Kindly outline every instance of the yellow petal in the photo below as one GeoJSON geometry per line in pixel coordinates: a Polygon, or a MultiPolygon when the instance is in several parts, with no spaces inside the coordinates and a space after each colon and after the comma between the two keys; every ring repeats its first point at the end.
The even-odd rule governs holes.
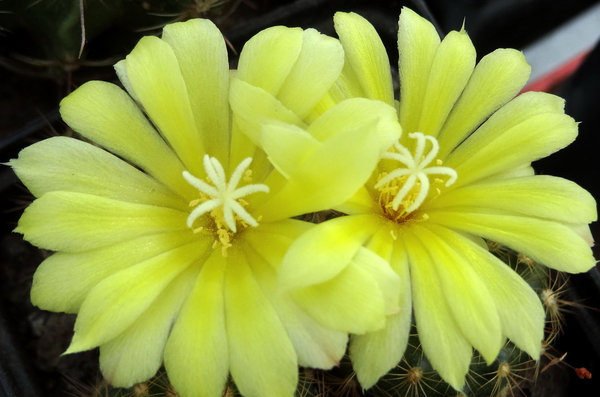
{"type": "Polygon", "coordinates": [[[588,243],[570,228],[557,222],[522,216],[518,216],[501,211],[458,208],[454,208],[450,211],[427,211],[431,222],[440,224],[452,229],[463,231],[498,242],[526,255],[538,262],[557,270],[575,273],[588,271],[596,263],[588,243]]]}
{"type": "Polygon", "coordinates": [[[121,271],[105,279],[94,287],[83,302],[74,328],[75,334],[66,354],[87,350],[107,342],[116,337],[131,325],[154,301],[173,279],[194,263],[202,262],[201,257],[205,255],[208,245],[195,242],[172,250],[121,271]]]}
{"type": "Polygon", "coordinates": [[[539,359],[544,333],[545,313],[539,298],[533,289],[516,273],[497,258],[481,247],[464,236],[449,229],[435,225],[428,227],[449,245],[466,257],[470,258],[470,264],[473,268],[484,281],[495,303],[502,325],[502,333],[506,336],[522,350],[526,352],[535,360],[539,359]]]}
{"type": "Polygon", "coordinates": [[[413,304],[418,333],[425,354],[435,370],[437,370],[441,377],[456,390],[461,390],[465,382],[465,376],[468,372],[472,354],[472,347],[463,335],[452,315],[445,295],[439,287],[441,282],[427,248],[411,233],[404,233],[404,237],[409,259],[413,293],[413,304]]]}
{"type": "Polygon", "coordinates": [[[103,375],[112,386],[119,387],[130,387],[137,383],[142,382],[152,377],[162,365],[164,348],[172,326],[182,304],[194,283],[198,274],[199,266],[192,266],[172,281],[145,312],[126,330],[114,339],[100,346],[100,367],[103,375]]]}
{"type": "Polygon", "coordinates": [[[429,288],[440,288],[442,292],[454,321],[464,336],[482,355],[489,365],[495,360],[504,342],[502,336],[500,318],[494,301],[486,284],[479,275],[472,267],[469,258],[456,251],[439,238],[426,227],[422,227],[415,225],[413,229],[423,244],[427,246],[434,270],[439,280],[439,285],[432,284],[429,288]]]}
{"type": "Polygon", "coordinates": [[[388,150],[400,137],[402,129],[397,120],[397,116],[396,109],[379,101],[368,100],[363,98],[352,98],[343,101],[334,107],[330,109],[308,126],[307,131],[313,135],[319,141],[324,142],[334,136],[341,131],[367,123],[370,119],[378,118],[377,134],[380,145],[380,152],[382,153],[388,150]]]}
{"type": "Polygon", "coordinates": [[[88,251],[72,253],[60,252],[54,254],[48,258],[39,266],[34,275],[31,293],[31,299],[33,304],[43,309],[58,312],[77,313],[86,296],[92,288],[107,277],[120,271],[180,246],[189,243],[197,237],[191,233],[186,232],[158,234],[141,237],[106,247],[88,251]]]}
{"type": "Polygon", "coordinates": [[[372,25],[365,19],[358,14],[337,12],[334,17],[335,29],[344,48],[347,63],[351,66],[366,98],[379,100],[394,107],[394,97],[389,58],[378,34],[372,25]]]}
{"type": "Polygon", "coordinates": [[[298,364],[302,366],[309,366],[314,368],[329,369],[340,361],[346,349],[348,338],[346,333],[328,328],[318,323],[299,307],[287,293],[278,293],[276,270],[283,255],[293,240],[276,239],[276,235],[269,234],[267,240],[262,240],[262,244],[244,250],[245,255],[252,269],[254,276],[281,320],[298,356],[298,364]],[[277,251],[279,255],[273,255],[273,251],[277,251]]]}
{"type": "Polygon", "coordinates": [[[363,266],[351,261],[342,271],[329,281],[301,289],[293,290],[291,294],[295,300],[305,311],[319,322],[327,327],[349,333],[361,334],[374,331],[384,327],[386,318],[385,307],[385,298],[377,282],[363,266]]]}
{"type": "Polygon", "coordinates": [[[136,165],[184,197],[194,194],[193,189],[181,176],[184,167],[174,153],[151,125],[135,103],[125,92],[113,84],[97,81],[92,81],[84,84],[60,102],[60,113],[65,122],[77,132],[114,153],[136,165]]]}
{"type": "MultiPolygon", "coordinates": [[[[402,244],[399,242],[393,246],[393,251],[389,252],[389,260],[400,279],[399,303],[400,312],[387,316],[385,328],[362,335],[353,335],[349,349],[349,352],[357,378],[364,390],[373,386],[381,376],[385,375],[388,371],[398,364],[402,357],[406,348],[410,332],[412,313],[411,284],[407,254],[402,244]]],[[[389,233],[382,231],[384,233],[377,233],[368,244],[369,249],[376,249],[376,252],[388,251],[392,244],[388,241],[389,233]]]]}
{"type": "Polygon", "coordinates": [[[229,357],[231,374],[241,394],[248,397],[269,396],[293,397],[298,379],[297,358],[290,340],[276,312],[256,281],[252,272],[241,253],[231,252],[231,263],[236,265],[227,267],[225,278],[226,331],[229,348],[229,357]]]}
{"type": "Polygon", "coordinates": [[[338,40],[321,34],[313,29],[308,29],[303,32],[302,47],[297,59],[277,94],[277,98],[300,118],[305,119],[310,112],[329,89],[340,74],[344,61],[344,52],[338,40]]]}
{"type": "Polygon", "coordinates": [[[35,196],[40,197],[49,191],[63,191],[84,193],[134,203],[169,207],[181,210],[187,210],[187,203],[162,184],[120,159],[97,147],[75,139],[64,137],[54,137],[37,143],[22,150],[19,154],[19,158],[11,160],[8,164],[13,167],[17,175],[35,196]]]}
{"type": "Polygon", "coordinates": [[[197,128],[186,86],[177,58],[172,48],[165,42],[153,36],[144,36],[126,58],[127,75],[132,86],[145,111],[189,171],[196,175],[204,175],[201,159],[205,153],[200,133],[197,128]]]}
{"type": "Polygon", "coordinates": [[[187,229],[186,222],[187,214],[173,209],[129,203],[80,193],[60,192],[49,192],[32,203],[25,211],[15,232],[24,234],[26,240],[39,247],[57,251],[79,252],[110,245],[142,236],[183,230],[187,229]]]}
{"type": "Polygon", "coordinates": [[[399,64],[400,94],[401,99],[399,108],[400,122],[406,133],[417,132],[429,79],[430,72],[440,41],[439,36],[432,24],[408,8],[404,7],[400,15],[398,34],[399,64]]]}
{"type": "MultiPolygon", "coordinates": [[[[475,49],[466,32],[462,30],[461,32],[451,31],[440,44],[435,55],[429,74],[426,91],[421,105],[422,109],[418,125],[416,131],[433,136],[437,136],[447,117],[471,76],[476,60],[476,54],[475,49]]],[[[402,65],[412,61],[408,60],[401,61],[402,65]]]]}
{"type": "Polygon", "coordinates": [[[196,124],[197,130],[200,134],[205,150],[212,156],[218,158],[222,164],[227,164],[229,153],[229,106],[228,102],[229,86],[229,63],[224,39],[219,29],[210,21],[206,19],[193,19],[186,22],[167,25],[163,30],[162,40],[169,44],[176,56],[183,78],[196,124]]]}
{"type": "Polygon", "coordinates": [[[562,107],[564,101],[551,95],[535,92],[528,92],[514,99],[495,113],[474,133],[455,150],[449,156],[443,165],[456,169],[459,178],[452,188],[456,188],[482,178],[506,171],[549,155],[571,143],[577,135],[577,123],[563,112],[562,107]]]}
{"type": "Polygon", "coordinates": [[[382,293],[384,300],[384,309],[386,314],[392,314],[396,313],[400,310],[398,304],[398,298],[400,295],[400,278],[392,269],[387,261],[372,251],[361,246],[353,258],[352,262],[368,272],[373,279],[377,284],[379,289],[382,293]]]}
{"type": "Polygon", "coordinates": [[[531,68],[527,63],[523,54],[519,51],[511,49],[499,49],[483,57],[476,67],[466,86],[464,91],[452,110],[438,137],[440,148],[439,157],[444,158],[463,140],[468,136],[491,114],[517,95],[529,78],[531,68]]]}
{"type": "Polygon", "coordinates": [[[283,256],[287,251],[292,242],[305,232],[315,227],[315,224],[294,219],[287,219],[275,222],[263,223],[259,227],[246,230],[244,234],[244,241],[248,243],[260,256],[270,263],[275,270],[279,271],[283,256]]]}
{"type": "Polygon", "coordinates": [[[557,177],[541,175],[536,176],[497,180],[470,185],[445,193],[428,204],[426,208],[472,207],[487,208],[495,208],[529,216],[560,221],[567,223],[589,223],[597,220],[596,202],[588,192],[573,182],[557,177]]]}
{"type": "Polygon", "coordinates": [[[204,264],[192,290],[185,302],[174,325],[166,345],[164,355],[165,366],[170,380],[180,395],[217,397],[221,396],[229,371],[229,359],[227,334],[225,323],[224,282],[224,271],[227,265],[226,260],[221,254],[219,250],[215,250],[208,260],[204,264]]]}
{"type": "Polygon", "coordinates": [[[264,215],[264,221],[271,221],[322,210],[340,204],[351,197],[367,180],[375,166],[378,159],[380,150],[377,135],[379,120],[375,118],[364,122],[364,124],[343,130],[333,137],[320,145],[316,151],[300,166],[295,174],[291,174],[287,183],[266,201],[257,207],[257,211],[264,215]]]}
{"type": "Polygon", "coordinates": [[[262,138],[261,135],[261,118],[268,118],[278,120],[290,124],[302,127],[305,127],[304,122],[271,94],[259,87],[253,86],[242,80],[233,78],[231,82],[230,101],[235,123],[239,126],[243,133],[256,145],[261,147],[262,138]]]}
{"type": "Polygon", "coordinates": [[[277,26],[263,30],[250,39],[245,45],[240,56],[236,78],[276,96],[284,83],[298,58],[302,48],[303,32],[301,28],[289,28],[277,26]]]}
{"type": "Polygon", "coordinates": [[[305,130],[294,125],[281,122],[271,119],[265,119],[262,124],[262,146],[274,167],[284,176],[289,179],[294,174],[299,173],[302,166],[308,159],[320,146],[320,142],[305,130]]]}
{"type": "Polygon", "coordinates": [[[343,203],[332,208],[335,210],[350,215],[369,213],[381,214],[382,210],[378,203],[373,198],[369,193],[367,189],[363,186],[351,197],[343,203]]]}
{"type": "Polygon", "coordinates": [[[380,226],[380,219],[368,214],[335,218],[312,228],[298,238],[287,252],[281,264],[279,274],[279,285],[281,290],[289,290],[307,287],[330,280],[340,273],[348,264],[362,245],[380,226]]]}

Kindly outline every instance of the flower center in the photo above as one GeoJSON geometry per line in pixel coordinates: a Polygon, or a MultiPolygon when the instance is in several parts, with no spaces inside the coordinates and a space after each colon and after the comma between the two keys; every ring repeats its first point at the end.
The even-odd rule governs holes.
{"type": "Polygon", "coordinates": [[[200,198],[190,201],[190,207],[195,207],[187,219],[187,226],[192,229],[194,233],[200,233],[205,227],[193,228],[194,222],[204,214],[209,214],[214,221],[216,238],[212,248],[216,248],[221,243],[223,256],[226,256],[226,251],[231,245],[231,240],[238,229],[238,225],[244,228],[250,226],[256,227],[259,223],[243,208],[249,204],[242,197],[258,192],[269,193],[269,186],[262,184],[248,184],[238,188],[238,185],[243,176],[246,182],[251,182],[251,170],[246,170],[252,161],[250,157],[243,160],[234,170],[228,184],[224,169],[221,164],[216,158],[205,155],[203,161],[204,167],[207,174],[207,183],[196,177],[187,171],[183,171],[183,177],[189,183],[200,191],[200,198]]]}
{"type": "MultiPolygon", "coordinates": [[[[421,206],[429,195],[430,185],[429,175],[444,175],[449,177],[444,186],[450,186],[455,182],[458,176],[455,170],[449,167],[443,167],[441,159],[435,159],[439,151],[439,144],[434,137],[418,132],[413,132],[408,137],[418,140],[413,154],[398,142],[392,147],[397,151],[384,153],[382,158],[399,161],[403,166],[388,173],[381,173],[378,177],[374,188],[380,192],[379,201],[387,218],[397,221],[407,216],[421,206]],[[432,143],[429,152],[425,154],[427,142],[432,143]],[[436,166],[428,167],[435,160],[436,166]]],[[[443,179],[435,178],[434,182],[443,183],[443,179]]],[[[439,195],[440,190],[436,189],[439,195]]]]}

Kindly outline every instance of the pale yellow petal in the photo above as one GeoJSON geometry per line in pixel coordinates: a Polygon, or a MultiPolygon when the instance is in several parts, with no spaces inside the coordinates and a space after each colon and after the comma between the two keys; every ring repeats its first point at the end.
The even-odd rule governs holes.
{"type": "Polygon", "coordinates": [[[380,214],[382,210],[378,203],[373,198],[365,187],[363,186],[351,197],[343,203],[333,207],[333,209],[349,215],[353,215],[367,213],[373,213],[380,214]]]}
{"type": "Polygon", "coordinates": [[[240,128],[243,133],[256,145],[261,147],[262,138],[261,135],[261,118],[268,118],[278,120],[290,124],[305,128],[306,126],[304,122],[270,93],[259,87],[254,86],[240,79],[235,78],[231,79],[230,102],[234,116],[234,120],[240,128]]]}
{"type": "Polygon", "coordinates": [[[408,8],[404,7],[400,15],[398,33],[400,100],[399,110],[400,122],[405,132],[408,133],[417,131],[428,84],[430,71],[438,48],[440,44],[440,38],[432,24],[408,8]]]}
{"type": "Polygon", "coordinates": [[[472,347],[463,335],[452,315],[445,295],[439,287],[441,283],[440,277],[436,274],[435,267],[426,247],[411,233],[406,233],[404,237],[410,265],[410,272],[412,283],[414,314],[420,341],[425,355],[439,375],[456,390],[461,390],[465,382],[465,376],[468,372],[472,354],[472,347]]]}
{"type": "Polygon", "coordinates": [[[577,134],[577,123],[563,112],[562,108],[564,101],[553,95],[535,92],[528,92],[517,97],[495,113],[476,131],[453,152],[449,156],[443,165],[456,169],[459,178],[452,188],[458,187],[488,176],[507,171],[547,156],[566,146],[574,140],[577,134]]]}
{"type": "Polygon", "coordinates": [[[56,251],[79,252],[106,246],[147,235],[186,230],[187,213],[168,208],[123,202],[86,194],[66,192],[48,192],[32,203],[25,211],[15,232],[24,234],[26,240],[39,247],[56,251]]]}
{"type": "Polygon", "coordinates": [[[54,137],[37,143],[22,150],[19,154],[19,158],[11,160],[8,165],[12,166],[16,174],[37,198],[50,191],[63,191],[84,193],[128,202],[174,208],[181,210],[187,210],[187,203],[164,185],[113,155],[97,147],[75,139],[64,137],[54,137]]]}
{"type": "Polygon", "coordinates": [[[229,371],[229,359],[227,334],[225,323],[224,282],[224,272],[227,265],[226,259],[222,256],[219,250],[215,250],[209,259],[205,262],[192,290],[185,302],[174,325],[166,345],[164,355],[165,366],[170,381],[178,392],[184,396],[194,396],[219,397],[224,389],[229,371]]]}
{"type": "Polygon", "coordinates": [[[228,102],[229,84],[229,63],[224,39],[219,29],[209,19],[193,19],[186,22],[167,25],[163,30],[162,39],[173,49],[181,71],[198,131],[200,133],[205,150],[212,156],[218,158],[222,164],[227,164],[229,153],[229,106],[228,102]]]}
{"type": "Polygon", "coordinates": [[[389,106],[379,101],[368,100],[364,98],[352,98],[343,101],[334,107],[330,109],[308,126],[307,131],[313,135],[317,140],[323,142],[331,138],[341,131],[360,125],[366,124],[374,118],[378,118],[377,134],[380,145],[380,152],[382,153],[388,150],[400,137],[402,129],[397,120],[397,115],[396,110],[393,106],[389,106]]]}
{"type": "Polygon", "coordinates": [[[349,333],[360,334],[375,331],[384,327],[386,319],[385,306],[385,298],[376,280],[371,276],[370,272],[363,267],[351,261],[342,271],[333,278],[326,282],[301,289],[294,290],[290,292],[296,301],[308,314],[327,327],[349,333]]]}
{"type": "MultiPolygon", "coordinates": [[[[369,273],[369,274],[377,284],[379,289],[382,293],[384,300],[384,309],[386,314],[396,314],[400,309],[398,303],[398,298],[401,292],[401,282],[400,278],[389,265],[388,261],[384,259],[372,251],[366,248],[360,247],[351,261],[369,273]]],[[[405,283],[407,280],[403,280],[405,283]]]]}
{"type": "Polygon", "coordinates": [[[349,352],[357,378],[364,390],[371,387],[401,360],[407,345],[410,331],[412,314],[411,283],[408,259],[405,249],[400,241],[392,245],[388,239],[392,237],[387,232],[383,230],[375,235],[367,245],[368,249],[373,249],[381,255],[381,252],[389,252],[389,261],[400,278],[400,289],[397,301],[401,312],[387,316],[385,328],[362,335],[353,335],[349,349],[349,352]]]}
{"type": "Polygon", "coordinates": [[[298,168],[298,172],[291,175],[287,183],[266,201],[257,207],[257,211],[264,215],[264,221],[271,221],[296,216],[301,214],[323,210],[341,204],[352,196],[368,179],[378,160],[380,151],[377,133],[379,122],[378,118],[365,121],[365,124],[344,130],[320,145],[316,151],[298,168]]]}
{"type": "MultiPolygon", "coordinates": [[[[438,48],[430,70],[427,87],[422,104],[422,110],[416,131],[433,136],[437,136],[459,96],[463,91],[475,67],[476,57],[475,49],[466,31],[462,30],[460,32],[452,31],[442,41],[438,48]]],[[[411,62],[410,59],[403,62],[411,62]]]]}
{"type": "Polygon", "coordinates": [[[78,133],[136,165],[178,193],[185,197],[193,194],[193,189],[181,176],[184,167],[178,158],[152,126],[133,100],[122,90],[113,84],[97,81],[92,81],[84,84],[60,102],[60,112],[64,121],[78,133]]]}
{"type": "Polygon", "coordinates": [[[240,253],[233,252],[231,256],[232,265],[227,268],[225,276],[225,291],[224,295],[226,311],[225,320],[229,353],[230,369],[232,377],[241,394],[248,397],[271,396],[292,397],[298,380],[297,358],[292,344],[280,319],[266,296],[256,281],[250,267],[240,253]]]}
{"type": "Polygon", "coordinates": [[[482,355],[489,365],[495,360],[501,348],[504,344],[500,319],[495,302],[486,284],[477,272],[472,268],[470,259],[454,250],[425,226],[414,225],[412,229],[424,245],[426,244],[431,260],[439,281],[437,286],[433,285],[429,288],[440,288],[456,325],[463,335],[482,355]]]}
{"type": "Polygon", "coordinates": [[[445,193],[427,205],[427,209],[431,208],[470,207],[499,209],[534,217],[554,220],[567,223],[589,223],[597,220],[596,202],[588,192],[573,182],[557,177],[541,175],[536,176],[497,180],[470,185],[445,193]]]}
{"type": "Polygon", "coordinates": [[[155,300],[173,279],[194,263],[203,262],[202,257],[206,258],[208,245],[194,242],[149,259],[119,272],[105,279],[94,287],[87,296],[80,309],[74,329],[75,334],[66,354],[87,350],[105,343],[118,336],[134,322],[155,300]]]}
{"type": "Polygon", "coordinates": [[[334,17],[335,29],[343,46],[346,57],[346,63],[350,65],[362,89],[365,98],[379,100],[394,107],[394,97],[389,58],[385,48],[377,32],[369,22],[358,14],[337,12],[334,17]]]}
{"type": "Polygon", "coordinates": [[[205,148],[202,141],[200,133],[197,128],[184,78],[174,51],[167,43],[153,36],[144,36],[126,58],[127,75],[136,95],[145,111],[189,171],[196,175],[203,175],[203,170],[201,159],[205,153],[205,148]]]}
{"type": "MultiPolygon", "coordinates": [[[[279,293],[278,288],[276,270],[283,255],[293,240],[280,238],[272,234],[266,235],[260,234],[268,239],[262,239],[262,244],[243,250],[257,281],[273,306],[282,322],[298,356],[298,365],[316,368],[329,369],[339,363],[346,349],[348,338],[347,334],[321,325],[300,308],[287,293],[279,293]]],[[[281,231],[285,234],[286,230],[281,231]]]]}
{"type": "Polygon", "coordinates": [[[533,289],[516,273],[508,266],[483,248],[464,236],[449,229],[432,224],[429,228],[449,245],[466,257],[470,258],[470,264],[485,282],[498,311],[502,325],[502,333],[506,336],[522,350],[526,352],[535,360],[539,359],[544,333],[545,313],[539,298],[533,289]]]}
{"type": "Polygon", "coordinates": [[[277,170],[284,176],[289,179],[293,174],[299,173],[302,166],[308,159],[320,146],[320,142],[305,130],[292,124],[285,123],[271,119],[265,119],[262,124],[262,132],[261,139],[263,149],[268,155],[270,161],[277,170]]]}
{"type": "Polygon", "coordinates": [[[369,214],[364,214],[337,218],[330,220],[310,229],[298,238],[287,252],[281,264],[279,274],[279,285],[282,290],[291,290],[306,287],[324,282],[333,278],[345,268],[365,241],[380,227],[380,220],[376,217],[369,214]]]}
{"type": "Polygon", "coordinates": [[[93,287],[107,277],[129,267],[188,243],[197,238],[191,233],[185,232],[148,235],[119,243],[110,246],[88,251],[71,253],[65,252],[59,252],[54,254],[41,263],[34,275],[31,293],[31,299],[33,304],[43,309],[58,312],[77,313],[86,296],[93,287]]]}
{"type": "Polygon", "coordinates": [[[330,88],[341,72],[344,62],[344,52],[338,40],[321,34],[313,29],[308,29],[303,32],[302,47],[297,59],[277,94],[277,98],[300,118],[305,119],[315,106],[330,88]]]}
{"type": "Polygon", "coordinates": [[[512,49],[499,49],[489,54],[484,56],[475,68],[461,96],[455,104],[438,137],[440,148],[439,157],[444,158],[463,140],[468,136],[491,114],[517,95],[529,78],[531,68],[527,63],[523,54],[519,51],[512,49]]]}
{"type": "Polygon", "coordinates": [[[152,377],[162,365],[164,348],[172,326],[182,304],[194,283],[198,274],[199,266],[195,265],[183,272],[173,280],[150,306],[128,329],[112,340],[100,346],[100,366],[103,376],[114,387],[130,387],[137,383],[142,382],[152,377]]]}
{"type": "Polygon", "coordinates": [[[526,255],[538,262],[557,270],[575,273],[588,271],[596,263],[588,243],[569,227],[557,222],[522,216],[515,215],[501,211],[487,210],[478,210],[474,208],[454,208],[450,211],[437,210],[428,212],[429,220],[433,223],[438,223],[452,229],[463,231],[498,242],[526,255]]]}
{"type": "Polygon", "coordinates": [[[303,30],[299,28],[288,28],[280,26],[276,26],[261,31],[253,37],[245,44],[240,56],[236,78],[276,96],[284,83],[298,58],[302,48],[303,36],[303,30]]]}

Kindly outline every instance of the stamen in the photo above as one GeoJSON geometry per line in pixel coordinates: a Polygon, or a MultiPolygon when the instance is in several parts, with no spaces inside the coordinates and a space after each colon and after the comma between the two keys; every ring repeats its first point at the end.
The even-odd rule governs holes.
{"type": "MultiPolygon", "coordinates": [[[[228,184],[226,178],[225,171],[221,164],[216,158],[205,155],[203,161],[204,167],[209,179],[214,187],[196,177],[187,171],[183,171],[183,177],[193,186],[210,198],[201,203],[201,199],[193,200],[189,205],[197,207],[188,215],[187,226],[191,228],[196,219],[209,212],[213,215],[217,224],[224,223],[234,234],[237,230],[236,223],[236,217],[250,226],[258,226],[258,222],[247,212],[243,205],[248,205],[247,201],[243,200],[243,204],[239,204],[243,197],[258,192],[269,193],[269,186],[262,184],[251,184],[238,188],[238,184],[244,175],[249,175],[247,169],[253,159],[249,157],[243,160],[234,170],[228,184]],[[221,211],[217,212],[212,211],[220,207],[221,211]]],[[[225,248],[228,244],[229,236],[225,239],[224,235],[220,234],[219,238],[225,248]]],[[[219,227],[221,231],[227,232],[219,227]]]]}
{"type": "MultiPolygon", "coordinates": [[[[385,185],[398,178],[406,178],[402,186],[392,201],[392,207],[395,212],[402,203],[405,207],[405,212],[408,213],[415,211],[426,199],[430,188],[430,184],[428,175],[434,174],[445,175],[449,177],[445,184],[446,187],[452,185],[456,180],[458,176],[455,170],[449,167],[441,167],[442,162],[439,158],[434,161],[437,166],[431,167],[427,166],[433,162],[439,151],[439,142],[433,137],[419,132],[409,133],[409,137],[417,140],[414,156],[408,149],[397,142],[393,146],[396,152],[385,152],[382,157],[386,159],[396,160],[405,165],[405,167],[398,168],[392,171],[378,180],[374,187],[377,189],[383,188],[385,191],[385,185]],[[410,204],[405,200],[417,183],[419,183],[417,197],[411,197],[410,204]],[[426,155],[425,152],[428,140],[431,144],[431,148],[426,155]]],[[[435,178],[435,182],[444,182],[439,178],[435,178]]]]}

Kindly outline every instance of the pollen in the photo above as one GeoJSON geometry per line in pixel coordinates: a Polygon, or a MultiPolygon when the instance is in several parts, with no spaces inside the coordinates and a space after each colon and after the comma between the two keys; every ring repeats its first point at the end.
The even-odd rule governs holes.
{"type": "MultiPolygon", "coordinates": [[[[393,145],[394,151],[387,151],[381,158],[399,161],[403,165],[389,173],[381,173],[374,188],[380,191],[380,201],[386,212],[386,207],[390,207],[396,213],[392,219],[397,219],[416,210],[426,201],[430,188],[429,175],[441,175],[449,177],[445,183],[446,188],[451,185],[457,180],[458,175],[454,169],[442,166],[442,160],[436,158],[439,151],[439,144],[435,138],[419,132],[409,134],[409,137],[417,141],[413,154],[405,147],[398,142],[393,145]],[[428,141],[430,145],[429,152],[426,153],[428,141]],[[434,161],[436,166],[428,166],[434,161]]],[[[439,184],[444,183],[444,179],[434,177],[434,182],[439,184]]],[[[439,188],[435,188],[435,192],[439,192],[439,188]]]]}
{"type": "Polygon", "coordinates": [[[205,155],[203,164],[207,175],[208,183],[198,178],[187,171],[183,171],[183,176],[187,182],[199,190],[201,198],[192,200],[189,205],[194,208],[187,218],[187,225],[195,233],[207,230],[202,227],[193,228],[195,221],[203,215],[208,214],[214,222],[215,244],[213,248],[221,244],[223,256],[226,256],[227,249],[232,246],[231,242],[235,233],[238,231],[238,227],[258,226],[258,221],[245,209],[250,204],[243,198],[251,194],[259,192],[269,193],[269,187],[264,184],[248,184],[241,187],[237,187],[243,177],[245,182],[251,181],[251,170],[247,170],[253,159],[249,157],[241,162],[233,172],[228,183],[224,169],[221,164],[216,158],[205,155]]]}

